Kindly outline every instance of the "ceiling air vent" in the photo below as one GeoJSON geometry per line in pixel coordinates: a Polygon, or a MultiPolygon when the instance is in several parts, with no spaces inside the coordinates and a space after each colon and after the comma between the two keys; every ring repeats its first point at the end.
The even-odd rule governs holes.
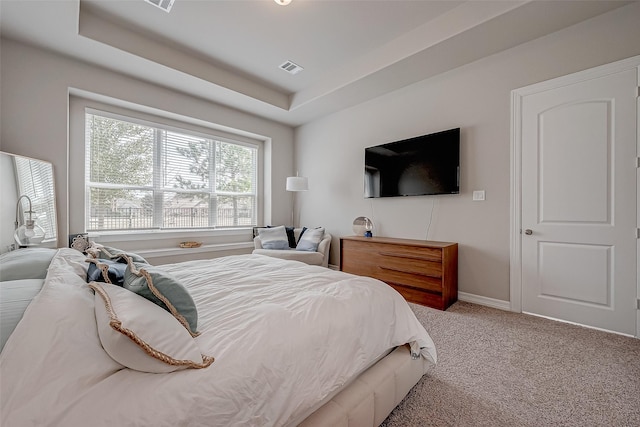
{"type": "Polygon", "coordinates": [[[300,66],[296,64],[291,61],[287,61],[282,64],[278,67],[285,71],[291,74],[296,74],[303,70],[303,67],[300,66]]]}
{"type": "Polygon", "coordinates": [[[151,4],[167,12],[167,13],[170,12],[175,0],[145,0],[146,2],[151,4]]]}

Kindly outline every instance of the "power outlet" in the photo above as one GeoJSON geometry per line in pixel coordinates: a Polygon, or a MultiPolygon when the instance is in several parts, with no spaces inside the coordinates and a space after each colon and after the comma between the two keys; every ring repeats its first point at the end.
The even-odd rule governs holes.
{"type": "Polygon", "coordinates": [[[475,190],[477,191],[473,191],[472,201],[484,201],[485,199],[485,191],[483,190],[475,190]]]}

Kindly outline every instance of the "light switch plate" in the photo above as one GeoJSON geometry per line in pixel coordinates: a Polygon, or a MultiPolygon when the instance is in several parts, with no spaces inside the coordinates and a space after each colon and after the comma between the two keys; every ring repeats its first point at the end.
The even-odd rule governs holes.
{"type": "Polygon", "coordinates": [[[485,199],[485,191],[483,190],[476,190],[474,191],[473,192],[473,201],[484,201],[485,199]]]}

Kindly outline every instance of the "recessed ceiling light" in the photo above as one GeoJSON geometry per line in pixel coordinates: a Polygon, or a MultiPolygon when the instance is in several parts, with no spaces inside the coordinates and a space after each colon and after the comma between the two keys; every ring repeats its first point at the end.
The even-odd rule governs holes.
{"type": "Polygon", "coordinates": [[[282,6],[285,6],[291,3],[292,0],[274,0],[276,3],[282,6]]]}
{"type": "Polygon", "coordinates": [[[285,62],[279,66],[279,68],[291,74],[296,74],[303,70],[303,67],[300,66],[291,61],[287,61],[285,62]]]}
{"type": "Polygon", "coordinates": [[[158,7],[166,12],[170,12],[175,0],[144,0],[147,2],[157,7],[158,7]]]}

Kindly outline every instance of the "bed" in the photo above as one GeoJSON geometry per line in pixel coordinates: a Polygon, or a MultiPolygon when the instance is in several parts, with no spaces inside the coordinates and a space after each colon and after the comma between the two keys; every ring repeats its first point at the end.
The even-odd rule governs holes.
{"type": "MultiPolygon", "coordinates": [[[[0,353],[0,413],[2,426],[271,426],[325,426],[379,425],[416,382],[436,364],[435,344],[403,298],[395,290],[381,282],[320,267],[258,255],[241,255],[158,266],[148,268],[175,280],[187,289],[197,309],[197,329],[182,337],[188,326],[176,322],[182,330],[179,340],[174,334],[166,345],[177,345],[185,339],[200,352],[196,364],[172,366],[173,372],[151,373],[129,367],[111,349],[124,343],[106,341],[102,333],[123,336],[104,325],[105,312],[113,314],[103,295],[108,290],[114,310],[122,315],[121,294],[128,298],[130,292],[110,283],[87,283],[87,256],[73,249],[59,249],[53,254],[39,293],[34,297],[0,353]]],[[[130,336],[125,338],[143,365],[149,361],[166,367],[163,361],[140,349],[130,336]]],[[[158,323],[140,325],[142,335],[157,327],[157,334],[169,333],[173,325],[158,323]]],[[[130,311],[134,317],[148,308],[140,305],[130,311]]],[[[29,262],[29,249],[19,254],[29,262]]]]}

